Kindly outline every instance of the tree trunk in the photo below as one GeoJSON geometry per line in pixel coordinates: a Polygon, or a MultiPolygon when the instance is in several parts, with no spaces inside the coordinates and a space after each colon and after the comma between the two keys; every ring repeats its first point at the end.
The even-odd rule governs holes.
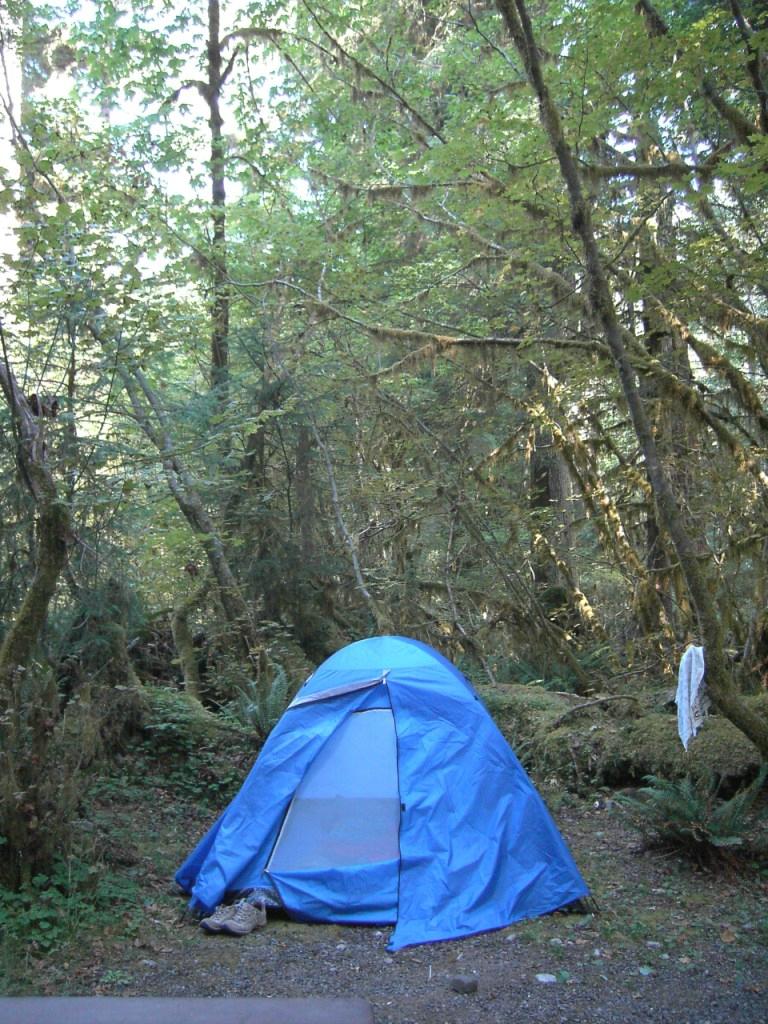
{"type": "Polygon", "coordinates": [[[313,438],[308,426],[302,423],[299,429],[296,447],[295,476],[296,504],[296,516],[301,554],[305,566],[311,565],[315,556],[315,523],[316,517],[314,488],[312,478],[312,458],[313,438]]]}
{"type": "MultiPolygon", "coordinates": [[[[207,511],[193,479],[175,449],[167,414],[156,392],[149,383],[138,365],[126,365],[125,356],[119,351],[116,356],[116,368],[128,395],[137,423],[158,452],[168,487],[180,510],[205,552],[227,622],[232,628],[243,656],[259,669],[258,646],[251,614],[231,567],[223,539],[207,511]]],[[[107,349],[108,341],[94,323],[88,325],[92,335],[107,349]]]]}
{"type": "Polygon", "coordinates": [[[189,625],[189,614],[201,604],[210,587],[210,581],[206,580],[190,594],[175,605],[171,619],[171,627],[186,692],[197,700],[201,699],[201,681],[198,652],[195,647],[193,635],[189,625]]]}
{"type": "Polygon", "coordinates": [[[20,608],[0,647],[0,692],[11,678],[27,664],[46,620],[48,607],[55,591],[57,582],[66,562],[71,531],[68,509],[61,502],[55,501],[41,508],[38,516],[37,539],[37,564],[34,577],[20,608]]]}
{"type": "Polygon", "coordinates": [[[723,628],[714,600],[711,573],[699,557],[698,550],[686,528],[677,500],[660,460],[652,429],[625,346],[610,287],[592,225],[592,212],[585,198],[577,163],[565,137],[560,118],[543,76],[541,61],[528,12],[524,0],[497,0],[498,7],[523,61],[529,82],[538,99],[539,114],[568,192],[573,230],[582,243],[591,302],[611,352],[636,436],[645,459],[645,468],[651,487],[659,523],[669,534],[678,557],[697,619],[699,635],[705,649],[707,687],[717,708],[754,743],[764,758],[768,759],[768,720],[750,709],[738,694],[725,656],[723,628]]]}
{"type": "MultiPolygon", "coordinates": [[[[639,381],[640,397],[647,409],[657,449],[676,494],[677,502],[689,532],[695,532],[689,510],[692,496],[690,463],[694,450],[694,426],[686,415],[681,416],[679,404],[663,393],[654,379],[644,376],[639,381]]],[[[679,642],[689,635],[691,624],[691,608],[686,586],[670,552],[668,540],[658,523],[654,508],[650,506],[646,524],[646,563],[654,579],[667,622],[672,626],[679,642]]],[[[662,317],[652,302],[644,302],[642,316],[645,346],[650,356],[662,364],[690,387],[693,381],[687,345],[662,317]]],[[[657,214],[658,223],[655,238],[648,223],[643,225],[638,235],[639,283],[642,289],[646,280],[662,263],[663,225],[667,222],[667,235],[671,234],[669,202],[657,214]]],[[[641,144],[636,158],[639,163],[651,164],[650,146],[641,144]]],[[[704,542],[699,542],[700,554],[704,558],[708,553],[704,542]]],[[[643,182],[637,186],[642,193],[643,182]]]]}
{"type": "Polygon", "coordinates": [[[332,462],[328,448],[323,441],[316,425],[312,423],[312,431],[315,442],[324,459],[329,483],[332,504],[334,509],[338,530],[347,549],[352,565],[358,591],[368,608],[378,633],[387,634],[394,632],[390,614],[384,603],[373,597],[366,584],[358,554],[358,545],[345,523],[332,462]]]}
{"type": "MultiPolygon", "coordinates": [[[[534,414],[529,436],[528,453],[528,504],[533,524],[530,559],[534,584],[539,601],[552,619],[565,630],[573,625],[568,593],[559,567],[570,565],[571,527],[568,503],[572,493],[570,477],[566,461],[555,443],[553,431],[542,408],[546,406],[551,377],[548,372],[529,365],[526,376],[526,387],[529,409],[543,411],[538,415],[534,414]]],[[[569,568],[567,576],[573,580],[573,571],[569,568]]]]}
{"type": "Polygon", "coordinates": [[[34,415],[27,400],[21,391],[8,361],[4,335],[1,328],[3,358],[0,362],[0,385],[11,411],[17,436],[19,467],[38,508],[37,531],[37,563],[32,583],[0,647],[0,704],[17,674],[26,667],[45,623],[49,604],[53,596],[58,579],[66,563],[69,546],[74,535],[69,508],[59,499],[55,482],[45,460],[44,419],[34,415]]]}
{"type": "Polygon", "coordinates": [[[222,70],[222,54],[220,34],[220,0],[208,0],[208,26],[209,34],[207,47],[208,75],[206,98],[209,110],[210,150],[210,170],[213,230],[212,251],[211,368],[211,383],[221,403],[226,403],[228,390],[230,289],[228,276],[226,242],[225,142],[223,136],[223,119],[220,108],[221,90],[232,65],[222,70]]]}
{"type": "Polygon", "coordinates": [[[0,880],[14,888],[28,880],[33,871],[46,870],[65,837],[77,793],[76,781],[77,769],[56,756],[58,700],[53,680],[27,671],[47,617],[48,608],[66,561],[73,533],[69,507],[59,499],[55,482],[45,459],[44,418],[36,417],[19,387],[9,363],[4,333],[0,324],[2,351],[0,362],[0,386],[10,409],[18,450],[20,472],[38,508],[35,576],[0,647],[0,833],[8,840],[0,849],[0,880]]]}

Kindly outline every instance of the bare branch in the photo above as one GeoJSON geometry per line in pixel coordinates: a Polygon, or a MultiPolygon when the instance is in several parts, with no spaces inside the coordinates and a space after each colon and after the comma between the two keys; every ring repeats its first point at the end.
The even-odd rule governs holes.
{"type": "Polygon", "coordinates": [[[165,99],[161,105],[161,109],[169,106],[178,101],[183,92],[189,89],[195,89],[208,104],[210,100],[208,84],[200,80],[188,80],[180,85],[172,94],[165,99]]]}
{"type": "Polygon", "coordinates": [[[221,74],[219,82],[219,89],[221,89],[230,75],[234,67],[235,62],[239,52],[238,48],[235,49],[224,70],[221,74]]]}

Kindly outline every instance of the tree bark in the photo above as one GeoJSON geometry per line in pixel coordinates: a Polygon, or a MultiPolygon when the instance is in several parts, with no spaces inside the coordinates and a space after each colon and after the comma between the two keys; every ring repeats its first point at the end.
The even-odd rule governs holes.
{"type": "Polygon", "coordinates": [[[28,880],[34,870],[46,870],[64,837],[74,802],[76,768],[59,761],[53,778],[51,761],[55,753],[57,700],[53,678],[37,675],[24,678],[46,621],[48,609],[60,575],[66,563],[73,532],[69,508],[58,496],[56,485],[46,461],[43,418],[35,416],[10,367],[4,333],[0,323],[0,387],[10,408],[21,474],[37,505],[36,565],[33,580],[0,646],[0,831],[9,841],[0,848],[0,880],[14,888],[28,880]]]}
{"type": "Polygon", "coordinates": [[[201,699],[201,680],[197,650],[194,645],[194,639],[189,624],[189,614],[201,604],[210,586],[210,580],[205,580],[201,585],[174,606],[171,619],[171,629],[183,678],[185,691],[197,700],[201,699]]]}
{"type": "Polygon", "coordinates": [[[497,0],[497,5],[524,64],[527,77],[538,101],[539,117],[558,162],[569,200],[573,230],[582,244],[591,303],[609,346],[637,438],[645,459],[645,468],[651,487],[659,523],[669,534],[678,557],[698,623],[699,635],[704,647],[709,691],[717,708],[754,743],[764,758],[768,759],[768,721],[746,705],[737,691],[725,657],[723,627],[713,597],[711,574],[703,562],[687,529],[670,482],[661,464],[652,429],[623,340],[623,330],[617,316],[609,283],[593,228],[592,213],[585,196],[576,160],[566,139],[558,111],[544,79],[541,60],[525,0],[497,0]]]}
{"type": "Polygon", "coordinates": [[[58,579],[66,563],[73,532],[70,510],[59,498],[55,482],[46,461],[43,418],[34,415],[29,403],[19,387],[8,360],[4,334],[0,325],[3,352],[0,361],[0,385],[11,412],[17,438],[19,468],[38,508],[37,527],[37,564],[31,585],[0,647],[0,707],[5,699],[16,675],[26,667],[45,623],[49,604],[53,596],[58,579]]]}
{"type": "Polygon", "coordinates": [[[211,383],[221,403],[226,403],[228,389],[230,288],[228,276],[226,244],[226,212],[225,145],[223,135],[223,118],[220,105],[221,91],[232,65],[222,70],[223,61],[220,33],[220,0],[208,0],[208,26],[209,34],[207,47],[208,71],[206,98],[209,110],[210,152],[210,170],[213,232],[212,247],[211,383]]]}

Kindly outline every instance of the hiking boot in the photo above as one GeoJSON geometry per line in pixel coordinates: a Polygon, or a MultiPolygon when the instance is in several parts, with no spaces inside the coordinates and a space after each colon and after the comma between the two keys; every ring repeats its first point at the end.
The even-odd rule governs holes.
{"type": "Polygon", "coordinates": [[[263,901],[257,906],[244,900],[234,905],[234,913],[223,922],[220,929],[223,933],[235,936],[245,935],[257,928],[264,927],[267,922],[266,909],[263,901]]]}
{"type": "Polygon", "coordinates": [[[221,904],[215,910],[213,914],[203,918],[199,923],[201,928],[207,932],[212,933],[217,933],[221,931],[225,922],[233,917],[237,909],[237,905],[227,905],[221,904]]]}

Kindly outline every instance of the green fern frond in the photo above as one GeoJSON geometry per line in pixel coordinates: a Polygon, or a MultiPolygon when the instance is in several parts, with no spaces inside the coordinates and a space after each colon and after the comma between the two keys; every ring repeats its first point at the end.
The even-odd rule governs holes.
{"type": "Polygon", "coordinates": [[[745,845],[752,811],[768,775],[768,764],[761,769],[754,782],[726,800],[719,799],[714,781],[707,786],[697,785],[690,776],[678,781],[654,776],[645,777],[646,785],[639,790],[636,797],[621,796],[616,799],[626,812],[631,824],[641,833],[649,844],[671,849],[692,859],[702,866],[711,866],[724,858],[727,851],[745,845]]]}
{"type": "Polygon", "coordinates": [[[756,801],[762,790],[768,775],[768,764],[764,764],[752,784],[736,793],[733,797],[721,804],[713,810],[712,817],[713,830],[719,834],[730,834],[742,830],[744,821],[750,813],[756,801]]]}
{"type": "Polygon", "coordinates": [[[282,665],[275,665],[273,677],[267,692],[263,693],[255,680],[247,680],[239,686],[236,699],[232,710],[238,721],[247,727],[256,729],[263,735],[267,734],[280,718],[288,703],[290,683],[288,675],[282,665]]]}

